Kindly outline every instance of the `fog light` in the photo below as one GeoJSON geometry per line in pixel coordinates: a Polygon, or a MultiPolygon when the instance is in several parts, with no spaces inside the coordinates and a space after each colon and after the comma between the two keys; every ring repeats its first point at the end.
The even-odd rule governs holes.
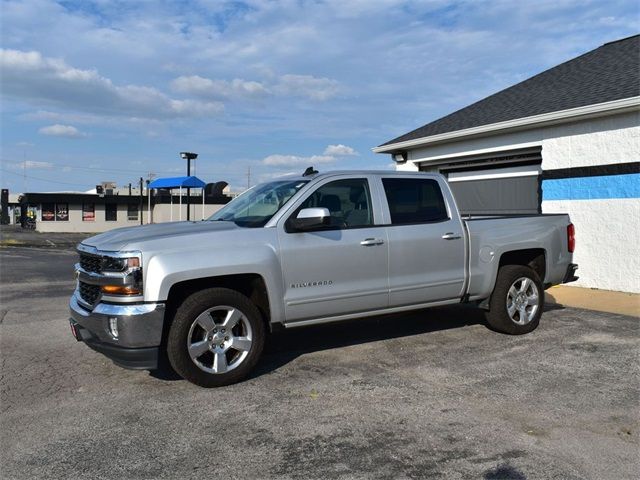
{"type": "Polygon", "coordinates": [[[109,330],[111,335],[116,339],[117,339],[119,334],[118,331],[118,321],[117,317],[109,317],[109,330]]]}

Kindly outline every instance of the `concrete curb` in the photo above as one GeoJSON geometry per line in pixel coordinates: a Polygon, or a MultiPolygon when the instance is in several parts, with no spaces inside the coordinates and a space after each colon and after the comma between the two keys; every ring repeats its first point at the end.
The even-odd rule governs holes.
{"type": "Polygon", "coordinates": [[[563,285],[550,288],[545,293],[545,299],[547,303],[610,313],[631,316],[640,318],[640,294],[611,291],[576,287],[563,285]]]}

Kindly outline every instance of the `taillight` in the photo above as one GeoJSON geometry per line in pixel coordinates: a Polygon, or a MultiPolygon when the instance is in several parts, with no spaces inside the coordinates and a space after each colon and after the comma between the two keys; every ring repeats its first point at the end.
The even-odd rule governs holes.
{"type": "Polygon", "coordinates": [[[567,227],[567,236],[568,252],[573,253],[575,249],[575,228],[573,224],[569,224],[567,227]]]}

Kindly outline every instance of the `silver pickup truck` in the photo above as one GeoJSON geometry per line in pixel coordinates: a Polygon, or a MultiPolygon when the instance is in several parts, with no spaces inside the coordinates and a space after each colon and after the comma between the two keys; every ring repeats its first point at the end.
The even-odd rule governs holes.
{"type": "Polygon", "coordinates": [[[168,223],[119,229],[89,238],[78,246],[77,287],[70,300],[71,326],[74,337],[126,368],[157,369],[164,358],[181,377],[206,388],[240,381],[253,368],[261,355],[267,332],[280,327],[290,328],[471,301],[487,311],[487,322],[493,329],[510,334],[524,334],[537,328],[544,307],[544,289],[552,285],[574,281],[577,265],[573,264],[574,229],[567,215],[490,216],[462,218],[445,178],[437,174],[363,171],[321,173],[308,169],[301,177],[286,177],[253,187],[205,221],[168,223]]]}

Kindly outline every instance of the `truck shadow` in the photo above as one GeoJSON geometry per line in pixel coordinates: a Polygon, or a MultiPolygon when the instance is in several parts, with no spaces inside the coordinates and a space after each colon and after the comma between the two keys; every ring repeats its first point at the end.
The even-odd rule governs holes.
{"type": "Polygon", "coordinates": [[[411,336],[481,324],[486,325],[483,311],[474,307],[462,305],[458,306],[439,307],[398,314],[387,315],[279,331],[268,336],[263,356],[249,378],[254,378],[271,372],[287,364],[302,355],[313,352],[411,336]]]}
{"type": "MultiPolygon", "coordinates": [[[[454,305],[456,306],[437,307],[398,314],[387,315],[279,331],[268,336],[262,358],[248,378],[255,378],[273,371],[307,353],[379,341],[412,336],[475,325],[482,325],[491,330],[486,321],[484,310],[468,305],[454,305]]],[[[553,304],[545,304],[545,312],[564,309],[563,305],[553,304]]]]}
{"type": "MultiPolygon", "coordinates": [[[[454,305],[456,306],[437,307],[398,314],[392,314],[306,327],[281,330],[268,335],[262,357],[247,379],[251,379],[273,372],[304,354],[309,353],[385,340],[406,337],[476,325],[483,325],[490,330],[486,322],[483,310],[470,305],[454,305]]],[[[183,380],[170,367],[167,360],[163,359],[161,368],[149,373],[155,378],[167,381],[183,380]]],[[[546,303],[545,312],[565,309],[561,304],[546,303]]]]}

